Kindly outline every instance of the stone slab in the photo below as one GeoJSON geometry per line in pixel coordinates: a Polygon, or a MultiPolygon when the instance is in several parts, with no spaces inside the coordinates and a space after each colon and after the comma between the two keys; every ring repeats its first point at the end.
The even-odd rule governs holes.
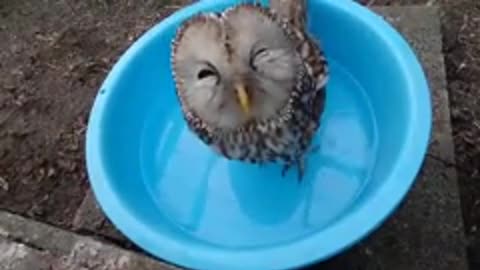
{"type": "MultiPolygon", "coordinates": [[[[426,72],[432,92],[434,108],[434,124],[429,153],[417,182],[405,201],[395,214],[382,227],[361,243],[327,262],[311,267],[311,269],[334,270],[352,269],[371,270],[431,270],[464,270],[468,269],[465,248],[465,242],[457,182],[456,172],[453,165],[455,161],[451,130],[449,105],[444,63],[442,52],[442,38],[440,28],[439,13],[437,7],[413,6],[402,7],[374,7],[372,8],[394,25],[411,44],[418,55],[426,72]]],[[[102,234],[118,239],[124,239],[118,232],[106,231],[102,226],[108,223],[98,207],[91,193],[85,199],[75,218],[77,228],[102,234]]]]}
{"type": "Polygon", "coordinates": [[[50,266],[54,263],[54,257],[47,252],[43,251],[27,246],[23,244],[7,240],[6,238],[0,237],[0,270],[50,270],[50,266]]]}
{"type": "Polygon", "coordinates": [[[0,211],[0,270],[31,270],[35,269],[46,270],[120,270],[174,270],[178,268],[137,253],[87,237],[63,230],[9,213],[0,211]]]}

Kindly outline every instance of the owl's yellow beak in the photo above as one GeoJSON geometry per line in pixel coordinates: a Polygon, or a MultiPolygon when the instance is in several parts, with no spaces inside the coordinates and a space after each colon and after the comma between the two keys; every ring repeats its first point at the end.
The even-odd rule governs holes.
{"type": "Polygon", "coordinates": [[[242,84],[238,84],[235,86],[235,90],[242,109],[244,113],[248,115],[250,112],[250,98],[244,85],[242,84]]]}

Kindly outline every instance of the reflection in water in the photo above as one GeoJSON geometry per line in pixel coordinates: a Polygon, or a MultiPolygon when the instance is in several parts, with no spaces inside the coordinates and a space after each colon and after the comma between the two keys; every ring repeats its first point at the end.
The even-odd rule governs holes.
{"type": "Polygon", "coordinates": [[[248,218],[262,225],[278,225],[287,222],[292,216],[304,197],[304,188],[294,179],[284,179],[280,177],[281,167],[277,165],[272,165],[256,166],[239,162],[232,162],[228,165],[230,182],[233,194],[237,200],[240,208],[248,218]]]}
{"type": "Polygon", "coordinates": [[[329,88],[326,112],[322,121],[322,126],[313,145],[320,145],[320,150],[308,157],[308,166],[303,183],[298,183],[295,170],[282,179],[280,166],[274,164],[261,167],[227,160],[216,155],[187,129],[178,110],[152,113],[152,118],[145,128],[141,156],[144,181],[157,204],[160,215],[164,215],[194,236],[207,242],[233,247],[250,247],[287,241],[304,236],[328,226],[342,215],[352,204],[368,179],[375,152],[376,135],[371,113],[359,88],[351,78],[333,65],[332,78],[329,88]]]}

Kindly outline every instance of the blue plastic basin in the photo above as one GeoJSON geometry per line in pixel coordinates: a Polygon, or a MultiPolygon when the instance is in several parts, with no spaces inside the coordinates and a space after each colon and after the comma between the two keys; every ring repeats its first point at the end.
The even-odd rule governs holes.
{"type": "Polygon", "coordinates": [[[331,67],[331,78],[328,85],[326,108],[321,127],[315,139],[321,150],[310,156],[304,181],[298,184],[295,170],[282,179],[279,165],[270,165],[263,168],[226,160],[216,155],[188,130],[180,112],[171,77],[170,56],[170,43],[180,23],[197,12],[221,10],[237,2],[233,0],[202,1],[180,10],[158,24],[133,44],[113,68],[98,93],[88,125],[86,154],[89,178],[99,204],[109,218],[128,238],[151,254],[175,264],[194,269],[282,269],[304,266],[330,257],[360,240],[383,222],[405,196],[414,181],[425,155],[431,128],[431,106],[428,86],[421,65],[405,40],[380,17],[352,1],[332,0],[309,0],[309,28],[321,41],[331,67]]]}

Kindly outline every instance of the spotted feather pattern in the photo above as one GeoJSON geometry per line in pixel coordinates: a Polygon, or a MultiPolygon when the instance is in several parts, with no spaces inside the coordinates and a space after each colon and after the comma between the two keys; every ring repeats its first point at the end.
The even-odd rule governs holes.
{"type": "MultiPolygon", "coordinates": [[[[220,130],[214,127],[209,126],[193,113],[188,107],[179,91],[177,92],[187,124],[192,131],[205,143],[217,152],[228,159],[239,160],[254,163],[279,162],[287,166],[298,164],[303,161],[304,156],[308,151],[313,137],[319,126],[320,118],[324,108],[324,102],[326,97],[325,88],[328,77],[327,62],[316,41],[311,38],[306,32],[293,26],[287,19],[279,16],[272,10],[263,7],[246,4],[242,4],[226,10],[223,15],[236,8],[258,9],[274,21],[279,24],[286,34],[296,45],[296,50],[303,60],[303,68],[297,75],[297,82],[295,88],[291,93],[288,103],[279,113],[276,117],[259,122],[254,121],[230,131],[220,130]]],[[[176,44],[174,41],[172,51],[172,60],[175,53],[176,44]]],[[[175,40],[179,40],[178,36],[182,35],[182,29],[180,29],[175,40]]],[[[184,27],[201,17],[191,19],[184,27]]],[[[222,15],[215,14],[217,18],[222,19],[222,15]]],[[[177,87],[182,83],[176,79],[177,87]]]]}

